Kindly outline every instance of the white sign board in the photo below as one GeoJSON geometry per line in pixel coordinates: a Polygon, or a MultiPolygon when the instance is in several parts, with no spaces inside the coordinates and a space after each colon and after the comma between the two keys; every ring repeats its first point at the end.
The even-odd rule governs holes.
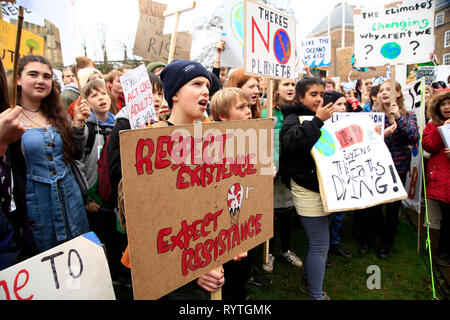
{"type": "Polygon", "coordinates": [[[299,41],[300,54],[306,65],[309,67],[330,66],[331,62],[331,41],[330,37],[318,37],[314,38],[310,38],[299,41]]]}
{"type": "Polygon", "coordinates": [[[241,68],[244,64],[243,58],[244,42],[244,3],[242,0],[224,1],[223,22],[223,37],[225,41],[225,50],[222,52],[221,57],[220,65],[223,66],[237,68],[241,68]]]}
{"type": "Polygon", "coordinates": [[[275,10],[253,1],[247,0],[244,3],[245,24],[244,31],[244,67],[246,74],[251,74],[259,76],[266,76],[270,78],[296,78],[296,59],[295,54],[296,42],[296,20],[279,11],[275,10]]]}
{"type": "Polygon", "coordinates": [[[0,272],[0,300],[115,300],[115,296],[104,250],[99,240],[94,233],[90,232],[17,264],[0,272]]]}
{"type": "Polygon", "coordinates": [[[151,120],[157,121],[157,116],[155,110],[151,83],[146,69],[145,65],[140,65],[140,66],[121,76],[120,81],[122,86],[128,114],[129,112],[131,129],[138,129],[147,127],[151,120]]]}
{"type": "Polygon", "coordinates": [[[320,190],[325,212],[335,212],[366,208],[383,203],[404,199],[407,195],[397,172],[389,151],[382,137],[375,132],[373,122],[369,117],[345,117],[336,122],[326,122],[321,130],[322,134],[320,138],[311,150],[312,155],[315,160],[319,182],[320,190]]]}
{"type": "Polygon", "coordinates": [[[359,67],[369,67],[382,66],[386,64],[413,64],[426,62],[430,60],[430,54],[434,52],[434,17],[436,0],[403,0],[405,1],[392,3],[384,5],[363,7],[354,11],[354,32],[355,54],[356,62],[359,67]]]}
{"type": "MultiPolygon", "coordinates": [[[[407,207],[419,213],[420,213],[421,204],[422,184],[423,181],[422,176],[422,151],[421,138],[416,145],[412,146],[411,151],[411,162],[409,172],[406,179],[405,187],[409,197],[403,200],[403,204],[407,207]]],[[[407,110],[415,113],[419,128],[419,132],[421,136],[425,127],[425,102],[424,95],[425,89],[424,77],[422,79],[411,83],[404,87],[403,87],[402,91],[404,98],[404,104],[407,110]]]]}

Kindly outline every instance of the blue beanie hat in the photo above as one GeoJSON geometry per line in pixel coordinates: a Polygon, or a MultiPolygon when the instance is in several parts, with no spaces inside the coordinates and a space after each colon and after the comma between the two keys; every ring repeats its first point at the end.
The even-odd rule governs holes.
{"type": "Polygon", "coordinates": [[[167,65],[161,72],[160,77],[163,83],[164,96],[169,108],[171,109],[173,105],[172,98],[181,87],[188,82],[197,77],[202,76],[208,79],[211,85],[212,80],[210,73],[203,65],[197,62],[188,60],[176,59],[167,65]]]}

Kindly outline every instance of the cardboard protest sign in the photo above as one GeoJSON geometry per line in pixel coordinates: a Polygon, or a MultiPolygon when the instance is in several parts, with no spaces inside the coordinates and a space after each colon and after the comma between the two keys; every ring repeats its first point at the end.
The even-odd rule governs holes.
{"type": "MultiPolygon", "coordinates": [[[[343,82],[347,81],[349,79],[354,80],[370,78],[384,76],[387,70],[383,67],[377,67],[373,70],[371,69],[365,72],[361,72],[354,69],[352,65],[352,58],[354,54],[354,47],[347,47],[343,48],[336,48],[336,70],[343,82]]],[[[356,61],[357,66],[359,61],[356,61]]]]}
{"type": "Polygon", "coordinates": [[[432,82],[435,81],[436,75],[435,73],[436,69],[434,66],[419,66],[416,75],[416,79],[418,80],[422,78],[426,79],[425,80],[425,85],[431,85],[432,82]]]}
{"type": "Polygon", "coordinates": [[[321,195],[325,212],[335,212],[366,208],[383,203],[404,199],[407,195],[397,172],[391,156],[383,138],[374,131],[373,122],[368,115],[357,117],[345,117],[336,122],[326,122],[321,129],[322,133],[320,138],[311,150],[312,155],[316,164],[321,195]]]}
{"type": "MultiPolygon", "coordinates": [[[[409,197],[403,200],[403,204],[407,207],[419,213],[421,208],[422,182],[423,184],[422,174],[423,170],[422,163],[422,149],[421,138],[416,145],[412,146],[411,151],[411,162],[409,172],[408,172],[405,184],[405,188],[409,197]]],[[[426,124],[425,113],[425,100],[424,96],[425,90],[425,79],[423,78],[411,83],[401,89],[404,97],[404,104],[407,110],[415,113],[421,137],[426,124]]]]}
{"type": "Polygon", "coordinates": [[[159,3],[154,1],[148,0],[138,0],[139,8],[140,13],[146,15],[157,18],[162,19],[164,19],[164,12],[167,8],[167,4],[159,3]]]}
{"type": "MultiPolygon", "coordinates": [[[[7,69],[13,70],[14,66],[14,59],[16,38],[17,30],[17,26],[13,25],[2,20],[0,20],[0,46],[1,50],[0,53],[3,65],[7,69]]],[[[22,34],[20,45],[20,55],[23,56],[31,53],[40,55],[44,55],[44,38],[38,36],[28,31],[23,29],[22,34]]]]}
{"type": "Polygon", "coordinates": [[[237,255],[250,249],[271,238],[273,234],[273,196],[273,188],[272,131],[273,123],[271,119],[250,120],[187,125],[183,126],[120,131],[120,144],[126,219],[134,295],[134,299],[156,299],[176,289],[223,264],[237,255]]]}
{"type": "Polygon", "coordinates": [[[115,296],[104,250],[99,240],[94,233],[90,232],[17,264],[0,272],[0,300],[115,300],[115,296]]]}
{"type": "Polygon", "coordinates": [[[384,136],[385,122],[385,114],[381,112],[367,112],[369,113],[361,112],[334,112],[331,119],[327,120],[328,121],[335,122],[342,118],[351,116],[354,117],[364,116],[365,117],[369,116],[372,120],[374,124],[375,125],[380,127],[380,136],[382,137],[384,136]]]}
{"type": "MultiPolygon", "coordinates": [[[[141,57],[145,60],[153,62],[159,61],[167,63],[169,54],[171,39],[171,34],[163,35],[164,25],[164,19],[140,13],[140,17],[133,50],[133,53],[141,57]]],[[[174,59],[190,59],[190,54],[192,43],[192,34],[185,32],[178,32],[174,54],[174,59]]]]}
{"type": "Polygon", "coordinates": [[[258,3],[251,0],[244,0],[244,7],[244,69],[247,74],[251,74],[259,76],[266,76],[270,78],[296,78],[296,63],[295,59],[296,37],[296,20],[292,17],[288,16],[281,12],[258,3]]]}
{"type": "Polygon", "coordinates": [[[381,66],[387,64],[414,64],[429,61],[431,52],[434,52],[434,17],[436,0],[406,0],[381,6],[369,6],[354,10],[354,33],[355,55],[359,67],[381,66]]]}
{"type": "Polygon", "coordinates": [[[146,127],[150,124],[151,120],[157,121],[157,117],[154,105],[152,87],[145,65],[140,65],[140,66],[120,76],[120,80],[123,90],[127,110],[129,114],[131,129],[137,129],[146,127]]]}
{"type": "Polygon", "coordinates": [[[244,48],[244,2],[241,0],[234,0],[230,1],[224,1],[223,6],[224,6],[223,15],[223,37],[226,42],[225,50],[221,54],[221,58],[220,65],[230,67],[241,68],[244,64],[243,58],[244,48]]]}
{"type": "Polygon", "coordinates": [[[318,37],[314,38],[309,38],[299,41],[299,48],[300,54],[304,61],[307,66],[310,67],[329,66],[331,63],[331,42],[330,37],[318,37]]]}

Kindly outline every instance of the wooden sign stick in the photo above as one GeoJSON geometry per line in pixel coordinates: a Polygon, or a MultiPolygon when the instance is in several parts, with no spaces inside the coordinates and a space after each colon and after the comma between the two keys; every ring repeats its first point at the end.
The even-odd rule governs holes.
{"type": "MultiPolygon", "coordinates": [[[[267,100],[267,118],[271,118],[273,115],[273,96],[274,84],[274,80],[270,78],[267,78],[268,85],[267,100]]],[[[269,260],[269,245],[270,243],[268,239],[264,244],[264,251],[263,249],[264,254],[263,259],[264,264],[267,264],[269,260]]]]}
{"type": "Polygon", "coordinates": [[[196,1],[193,1],[193,3],[181,8],[177,8],[170,11],[169,10],[165,10],[163,16],[166,17],[171,15],[175,15],[175,25],[174,30],[172,34],[169,52],[168,60],[168,64],[174,60],[175,49],[176,45],[178,27],[179,23],[179,18],[181,13],[195,8],[196,4],[196,1]]]}
{"type": "Polygon", "coordinates": [[[23,23],[24,17],[24,8],[21,6],[19,6],[18,21],[15,49],[14,58],[13,79],[13,84],[12,103],[11,108],[14,108],[17,104],[17,88],[18,68],[18,64],[20,57],[20,49],[22,30],[23,23]]]}
{"type": "MultiPolygon", "coordinates": [[[[391,74],[390,83],[391,91],[390,100],[390,104],[396,103],[397,99],[396,94],[396,80],[395,65],[391,65],[391,74]]],[[[391,114],[389,114],[389,118],[392,124],[393,123],[395,122],[395,116],[391,114]]]]}

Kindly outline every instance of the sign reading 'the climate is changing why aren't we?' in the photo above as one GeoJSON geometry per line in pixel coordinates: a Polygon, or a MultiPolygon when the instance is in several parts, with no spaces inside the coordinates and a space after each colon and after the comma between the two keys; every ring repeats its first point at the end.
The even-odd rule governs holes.
{"type": "Polygon", "coordinates": [[[430,54],[434,52],[434,19],[436,0],[404,0],[404,1],[387,4],[383,6],[369,6],[354,10],[354,32],[355,54],[356,62],[359,67],[372,67],[398,63],[411,64],[426,62],[430,60],[430,54]]]}

